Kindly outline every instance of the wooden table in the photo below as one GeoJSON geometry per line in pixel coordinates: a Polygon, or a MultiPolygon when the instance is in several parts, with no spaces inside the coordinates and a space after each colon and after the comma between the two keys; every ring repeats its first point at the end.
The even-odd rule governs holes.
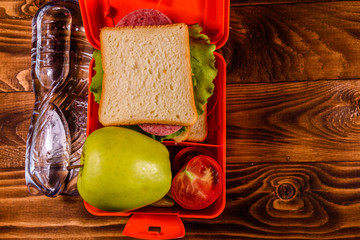
{"type": "MultiPolygon", "coordinates": [[[[227,43],[219,52],[226,58],[227,67],[227,204],[223,213],[217,218],[209,220],[183,219],[186,230],[186,239],[360,239],[360,1],[262,0],[233,0],[231,4],[230,36],[227,43]]],[[[95,217],[86,211],[79,197],[61,196],[53,199],[42,196],[30,196],[25,185],[24,172],[24,160],[27,134],[34,101],[30,71],[31,27],[32,16],[44,1],[6,0],[0,2],[0,157],[0,238],[114,238],[119,237],[128,218],[118,217],[95,217]]]]}

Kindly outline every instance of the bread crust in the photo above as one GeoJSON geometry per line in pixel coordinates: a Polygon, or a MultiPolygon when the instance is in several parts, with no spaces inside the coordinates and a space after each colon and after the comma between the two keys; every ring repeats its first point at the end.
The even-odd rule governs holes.
{"type": "Polygon", "coordinates": [[[203,108],[204,112],[203,115],[199,116],[197,121],[194,125],[187,127],[185,131],[181,134],[180,135],[173,138],[171,139],[177,143],[185,141],[197,142],[201,142],[205,141],[205,140],[208,135],[208,131],[207,110],[207,104],[205,104],[203,108]],[[197,131],[193,129],[196,128],[199,130],[200,127],[200,131],[197,131]]]}
{"type": "Polygon", "coordinates": [[[208,130],[207,111],[207,104],[205,104],[203,108],[204,110],[204,111],[203,115],[199,117],[197,122],[193,126],[189,127],[189,133],[187,136],[186,141],[201,142],[205,141],[206,138],[208,134],[208,130]],[[196,127],[200,127],[201,129],[201,131],[199,132],[195,132],[191,130],[196,127]]]}
{"type": "MultiPolygon", "coordinates": [[[[196,107],[195,102],[193,86],[192,78],[192,74],[190,60],[190,55],[189,38],[187,25],[183,23],[172,24],[155,26],[132,26],[110,27],[106,27],[101,29],[100,38],[101,48],[102,50],[107,47],[102,40],[104,31],[116,31],[119,29],[133,29],[138,28],[149,29],[160,28],[164,29],[168,28],[172,28],[175,26],[180,26],[185,27],[186,32],[185,37],[185,49],[186,67],[188,83],[190,87],[189,90],[192,112],[192,121],[186,122],[156,119],[147,119],[147,118],[131,120],[127,119],[121,120],[117,120],[109,119],[102,114],[104,106],[104,102],[107,95],[107,82],[110,81],[107,76],[107,70],[106,64],[103,64],[104,73],[103,77],[102,88],[102,92],[100,101],[98,115],[99,113],[99,120],[103,126],[126,125],[132,125],[148,123],[151,124],[166,124],[171,125],[192,126],[197,120],[198,116],[196,107]]],[[[107,58],[105,51],[101,51],[103,61],[107,58]]]]}
{"type": "Polygon", "coordinates": [[[187,127],[185,131],[179,135],[171,139],[177,143],[179,143],[187,140],[187,136],[188,137],[190,132],[190,128],[192,126],[187,127]]]}

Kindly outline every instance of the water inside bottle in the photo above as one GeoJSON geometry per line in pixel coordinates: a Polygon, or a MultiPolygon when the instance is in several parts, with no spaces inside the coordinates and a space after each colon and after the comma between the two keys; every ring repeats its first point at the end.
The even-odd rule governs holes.
{"type": "Polygon", "coordinates": [[[78,169],[67,170],[69,166],[78,165],[80,161],[81,152],[86,136],[87,95],[88,83],[88,68],[92,55],[93,49],[86,39],[79,8],[77,4],[70,1],[57,1],[46,4],[39,9],[33,18],[32,59],[32,75],[35,98],[34,109],[28,134],[26,156],[25,172],[26,182],[31,194],[42,194],[53,197],[62,193],[69,194],[77,194],[76,181],[78,169]]]}

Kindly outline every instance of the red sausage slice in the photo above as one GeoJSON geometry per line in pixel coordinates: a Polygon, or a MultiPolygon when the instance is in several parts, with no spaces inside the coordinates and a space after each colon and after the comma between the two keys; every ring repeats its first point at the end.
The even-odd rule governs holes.
{"type": "Polygon", "coordinates": [[[173,125],[155,124],[140,124],[139,127],[143,129],[145,131],[151,134],[159,136],[166,136],[179,131],[182,127],[183,126],[173,125]]]}
{"type": "Polygon", "coordinates": [[[139,9],[130,13],[125,16],[118,22],[116,26],[139,26],[158,25],[162,25],[171,24],[172,22],[166,15],[161,12],[157,10],[151,9],[139,9]]]}

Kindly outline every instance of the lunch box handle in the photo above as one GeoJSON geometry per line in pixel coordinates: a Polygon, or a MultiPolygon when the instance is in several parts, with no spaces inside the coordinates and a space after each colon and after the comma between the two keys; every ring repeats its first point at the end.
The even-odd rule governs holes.
{"type": "Polygon", "coordinates": [[[130,237],[145,239],[168,239],[179,238],[184,237],[185,233],[185,229],[183,224],[179,216],[175,215],[157,215],[140,214],[134,213],[127,222],[123,231],[123,234],[130,237]]]}

